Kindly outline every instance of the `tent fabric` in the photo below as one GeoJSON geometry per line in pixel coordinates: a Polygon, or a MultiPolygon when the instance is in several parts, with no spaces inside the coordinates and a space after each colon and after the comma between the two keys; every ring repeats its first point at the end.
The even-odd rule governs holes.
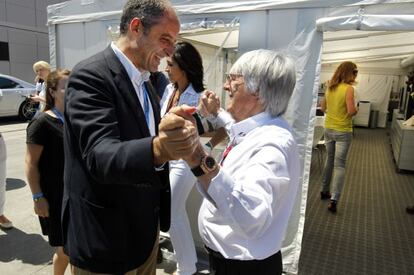
{"type": "Polygon", "coordinates": [[[363,75],[360,77],[358,77],[358,88],[356,89],[357,97],[358,101],[370,101],[371,105],[371,110],[376,110],[382,113],[387,113],[388,109],[388,103],[393,85],[395,83],[399,81],[397,76],[392,76],[369,74],[371,75],[363,75]]]}
{"type": "MultiPolygon", "coordinates": [[[[282,249],[284,269],[287,273],[297,274],[304,225],[315,120],[317,94],[319,90],[323,36],[323,31],[332,30],[353,30],[357,29],[372,30],[414,30],[414,1],[325,1],[321,0],[283,1],[258,0],[254,1],[172,0],[182,22],[190,22],[196,17],[220,18],[227,14],[240,17],[239,46],[239,53],[258,48],[283,50],[296,59],[297,81],[295,89],[285,116],[292,126],[298,144],[301,157],[301,183],[282,249]]],[[[89,48],[82,48],[78,43],[72,48],[67,49],[65,43],[56,40],[65,38],[66,32],[70,34],[74,32],[69,26],[81,23],[84,30],[91,28],[95,33],[106,32],[107,25],[96,21],[115,22],[119,19],[120,12],[125,1],[100,0],[92,1],[73,0],[68,2],[48,7],[48,19],[50,38],[51,64],[56,64],[59,55],[72,55],[59,59],[68,62],[98,50],[97,44],[106,42],[91,40],[95,37],[88,37],[89,48]]],[[[374,79],[384,85],[390,83],[391,79],[386,80],[374,79]]],[[[370,90],[374,93],[375,86],[370,90]]],[[[98,40],[104,38],[96,36],[98,40]]],[[[59,66],[66,66],[59,62],[59,66]]]]}
{"type": "Polygon", "coordinates": [[[364,9],[360,9],[358,14],[348,16],[330,17],[324,18],[317,20],[317,27],[318,31],[329,31],[348,30],[352,29],[357,30],[384,31],[384,30],[391,31],[408,31],[412,30],[412,24],[414,21],[414,15],[366,15],[361,12],[364,9]],[[384,24],[383,21],[387,21],[388,24],[384,24]]]}
{"type": "MultiPolygon", "coordinates": [[[[250,11],[263,10],[286,9],[321,8],[331,8],[332,16],[339,12],[353,13],[356,7],[364,7],[366,10],[370,6],[382,7],[380,11],[375,11],[385,14],[412,14],[413,6],[412,7],[413,0],[403,0],[399,1],[393,0],[386,0],[382,1],[374,0],[361,1],[343,0],[253,0],[249,1],[209,0],[171,0],[178,13],[181,15],[237,12],[237,13],[250,11]],[[407,6],[412,8],[407,10],[407,6]]],[[[109,0],[92,0],[85,3],[80,0],[74,0],[48,6],[48,25],[65,23],[80,22],[86,22],[115,15],[120,15],[124,4],[126,0],[117,1],[109,0]],[[82,11],[76,8],[79,4],[82,8],[82,11]],[[98,10],[94,10],[93,7],[98,7],[98,10]]]]}
{"type": "Polygon", "coordinates": [[[227,12],[237,12],[261,10],[284,9],[326,7],[332,7],[355,3],[358,1],[338,0],[327,1],[322,0],[318,1],[314,0],[313,1],[305,0],[281,0],[277,1],[271,0],[242,1],[216,1],[212,0],[208,1],[172,1],[179,12],[183,14],[208,13],[227,12]]]}
{"type": "Polygon", "coordinates": [[[405,68],[410,66],[414,66],[414,55],[413,55],[409,57],[408,57],[401,61],[401,67],[405,68]]]}

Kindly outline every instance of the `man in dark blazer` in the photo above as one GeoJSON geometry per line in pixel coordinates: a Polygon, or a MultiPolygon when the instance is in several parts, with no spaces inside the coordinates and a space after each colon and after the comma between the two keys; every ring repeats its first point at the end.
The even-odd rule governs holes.
{"type": "Polygon", "coordinates": [[[64,144],[65,154],[65,188],[62,215],[64,242],[64,250],[69,256],[73,274],[92,274],[96,273],[115,274],[155,274],[159,229],[166,232],[169,228],[170,200],[168,173],[168,160],[181,158],[195,151],[196,144],[192,141],[197,135],[195,126],[184,118],[191,119],[185,108],[176,109],[162,120],[159,126],[160,116],[156,95],[148,81],[149,73],[157,70],[161,58],[172,54],[179,29],[179,21],[169,1],[151,0],[130,0],[125,4],[120,25],[120,38],[103,51],[83,61],[76,65],[69,80],[66,97],[64,144]]]}

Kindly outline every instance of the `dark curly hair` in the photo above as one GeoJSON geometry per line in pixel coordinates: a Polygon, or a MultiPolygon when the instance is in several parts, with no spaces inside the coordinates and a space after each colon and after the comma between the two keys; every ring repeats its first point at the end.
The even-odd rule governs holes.
{"type": "Polygon", "coordinates": [[[188,81],[192,84],[194,89],[197,93],[201,93],[204,89],[203,78],[204,77],[202,59],[200,54],[196,48],[192,44],[188,42],[183,41],[176,44],[175,49],[173,53],[172,58],[178,65],[180,69],[184,71],[187,77],[188,81]]]}

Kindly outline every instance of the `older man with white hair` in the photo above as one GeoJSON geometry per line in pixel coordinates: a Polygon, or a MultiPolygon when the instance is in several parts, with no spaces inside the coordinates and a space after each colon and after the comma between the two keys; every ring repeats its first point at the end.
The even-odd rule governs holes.
{"type": "Polygon", "coordinates": [[[198,188],[204,198],[199,214],[199,231],[209,253],[210,267],[212,274],[250,274],[282,274],[282,259],[280,250],[296,195],[299,181],[299,159],[297,145],[288,124],[282,116],[286,110],[295,85],[295,69],[294,62],[284,54],[264,49],[248,52],[242,55],[231,68],[224,86],[229,95],[226,111],[220,110],[217,96],[212,92],[206,92],[203,98],[201,107],[215,117],[219,126],[226,126],[230,137],[230,142],[222,157],[220,164],[216,164],[214,159],[206,154],[200,145],[194,154],[186,159],[193,172],[198,178],[198,188]]]}

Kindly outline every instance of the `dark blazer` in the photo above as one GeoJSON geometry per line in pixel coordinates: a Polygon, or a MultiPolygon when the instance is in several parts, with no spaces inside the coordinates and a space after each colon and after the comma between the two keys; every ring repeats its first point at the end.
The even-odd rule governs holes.
{"type": "MultiPolygon", "coordinates": [[[[125,69],[110,47],[101,52],[81,62],[75,66],[69,79],[65,101],[64,147],[65,153],[64,194],[62,216],[64,243],[64,251],[69,255],[71,264],[93,272],[119,274],[138,267],[148,258],[156,240],[159,223],[161,231],[168,231],[170,223],[170,194],[167,163],[163,171],[157,172],[153,163],[152,140],[145,120],[145,116],[131,81],[125,69]]],[[[149,81],[146,86],[149,92],[157,127],[160,120],[160,114],[157,98],[149,81]]]]}

